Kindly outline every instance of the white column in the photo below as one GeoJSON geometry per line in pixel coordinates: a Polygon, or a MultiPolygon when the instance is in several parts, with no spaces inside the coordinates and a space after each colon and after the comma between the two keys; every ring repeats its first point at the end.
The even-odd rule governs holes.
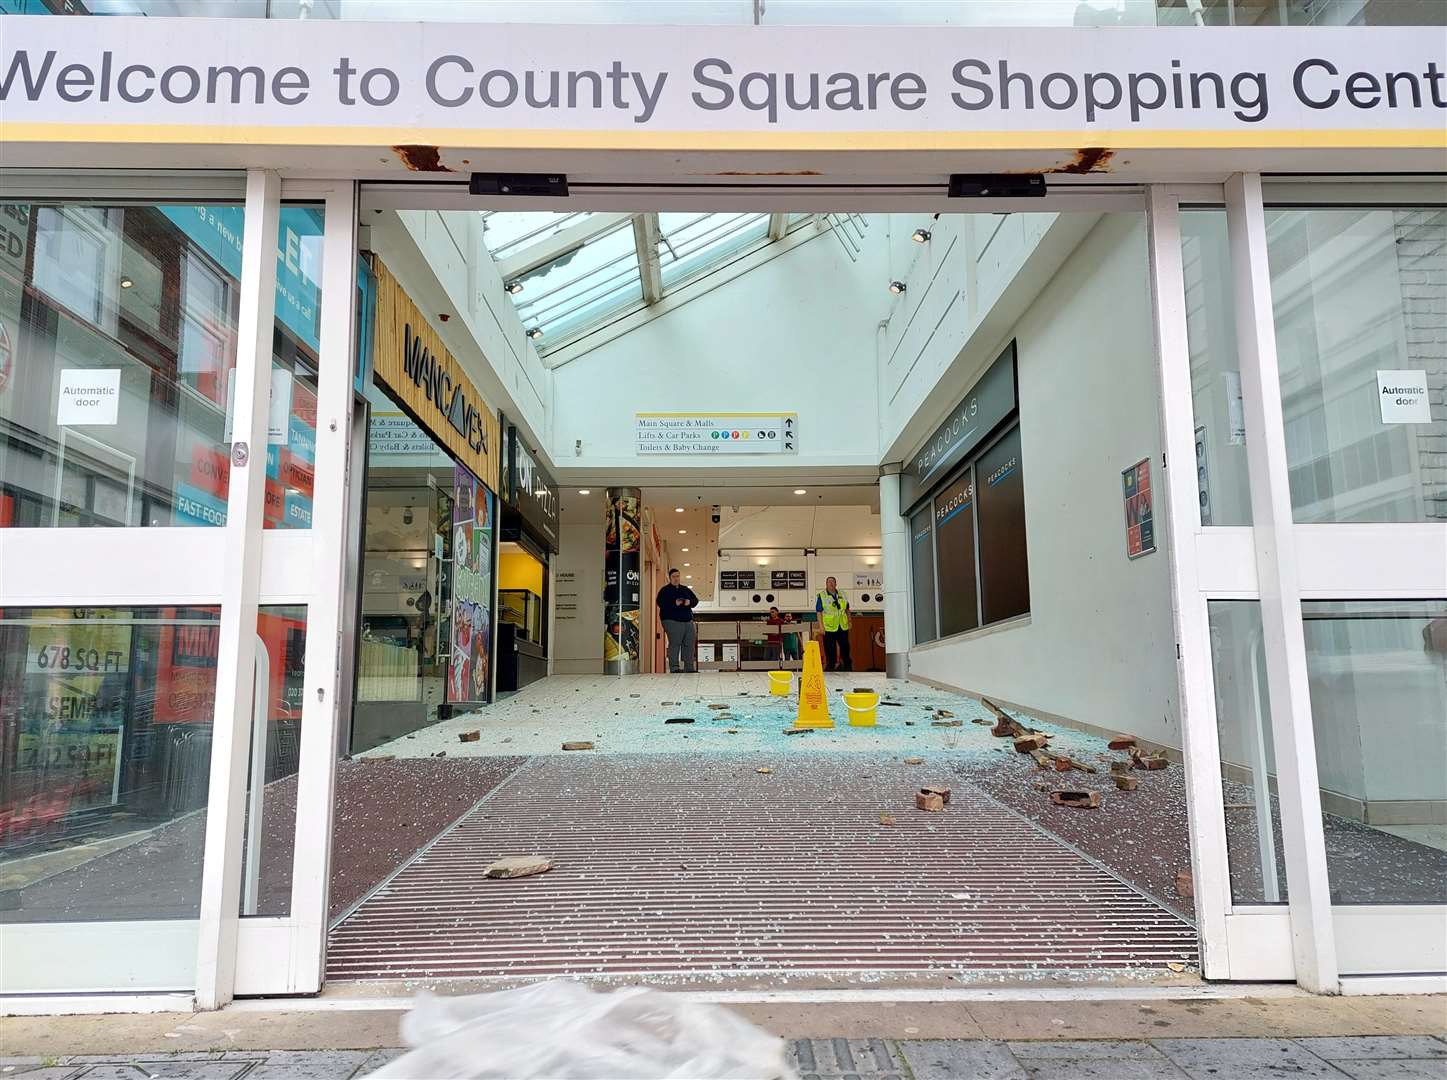
{"type": "Polygon", "coordinates": [[[200,1009],[218,1008],[233,995],[241,881],[242,838],[250,740],[262,535],[275,293],[280,181],[274,172],[251,170],[247,175],[232,423],[231,464],[227,522],[221,536],[223,570],[208,805],[201,883],[195,999],[200,1009]]]}
{"type": "Polygon", "coordinates": [[[882,557],[883,562],[886,675],[891,678],[907,677],[909,651],[912,641],[912,613],[909,588],[910,580],[909,541],[907,522],[899,513],[900,481],[898,466],[892,466],[893,471],[882,473],[879,483],[882,557]]]}
{"type": "Polygon", "coordinates": [[[1178,201],[1173,194],[1159,186],[1150,188],[1148,208],[1151,277],[1160,386],[1160,407],[1166,467],[1162,470],[1166,549],[1169,560],[1182,739],[1186,773],[1187,815],[1197,921],[1200,932],[1203,975],[1216,980],[1230,978],[1226,918],[1231,902],[1213,674],[1206,598],[1199,585],[1197,535],[1200,531],[1195,464],[1195,435],[1178,201]]]}
{"type": "Polygon", "coordinates": [[[355,229],[357,218],[354,185],[344,183],[326,197],[323,251],[316,446],[316,468],[311,533],[314,591],[308,608],[300,746],[291,914],[298,940],[292,988],[298,992],[313,992],[321,987],[326,933],[336,758],[340,727],[350,719],[341,712],[341,650],[353,644],[342,640],[344,587],[347,568],[350,451],[352,440],[355,305],[357,264],[355,229]]]}
{"type": "Polygon", "coordinates": [[[1309,691],[1271,293],[1264,212],[1259,174],[1234,174],[1225,187],[1247,448],[1254,541],[1265,651],[1267,694],[1271,715],[1296,977],[1301,987],[1316,993],[1337,993],[1339,986],[1309,691]]]}

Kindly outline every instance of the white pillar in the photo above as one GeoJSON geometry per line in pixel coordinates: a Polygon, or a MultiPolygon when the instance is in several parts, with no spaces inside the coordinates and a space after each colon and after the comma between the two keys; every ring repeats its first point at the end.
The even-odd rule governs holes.
{"type": "Polygon", "coordinates": [[[298,828],[293,856],[291,916],[297,938],[292,975],[294,991],[313,992],[321,988],[329,907],[330,857],[335,788],[336,751],[343,726],[350,722],[341,685],[342,652],[353,647],[344,637],[348,565],[351,455],[357,272],[355,188],[343,182],[325,198],[315,475],[311,544],[314,589],[307,617],[297,799],[298,828]]]}
{"type": "Polygon", "coordinates": [[[1338,993],[1339,985],[1312,720],[1277,355],[1261,181],[1258,174],[1234,174],[1225,187],[1244,413],[1255,553],[1265,651],[1266,680],[1274,743],[1296,978],[1301,987],[1316,993],[1338,993]]]}
{"type": "Polygon", "coordinates": [[[909,538],[906,519],[899,514],[900,482],[898,466],[891,466],[892,470],[881,475],[879,485],[884,596],[886,675],[891,678],[907,677],[909,648],[912,642],[912,614],[909,585],[910,581],[909,538]]]}
{"type": "Polygon", "coordinates": [[[196,1001],[200,1009],[216,1009],[230,1001],[234,991],[241,882],[242,838],[249,757],[261,555],[276,278],[276,256],[281,184],[275,172],[251,170],[247,175],[232,425],[231,462],[227,523],[222,530],[222,584],[211,757],[199,913],[196,1001]]]}

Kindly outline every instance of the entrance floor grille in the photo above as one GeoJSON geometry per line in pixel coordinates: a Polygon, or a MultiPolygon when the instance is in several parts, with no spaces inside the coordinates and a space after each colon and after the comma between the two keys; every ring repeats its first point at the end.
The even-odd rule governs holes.
{"type": "Polygon", "coordinates": [[[1011,971],[1164,972],[1168,964],[1196,965],[1196,934],[1193,926],[978,790],[953,781],[953,799],[944,814],[916,811],[913,794],[922,783],[951,782],[947,771],[849,756],[801,753],[783,760],[711,755],[630,757],[556,756],[534,758],[362,904],[331,932],[327,966],[329,979],[402,979],[754,973],[1011,971]],[[510,881],[486,880],[483,870],[499,856],[545,854],[557,864],[549,874],[510,881]]]}

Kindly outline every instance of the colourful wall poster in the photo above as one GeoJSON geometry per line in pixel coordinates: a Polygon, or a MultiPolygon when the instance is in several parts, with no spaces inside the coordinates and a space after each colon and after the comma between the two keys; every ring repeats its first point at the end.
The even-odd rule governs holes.
{"type": "Polygon", "coordinates": [[[1147,458],[1122,472],[1123,490],[1128,558],[1133,559],[1155,551],[1152,498],[1149,459],[1147,458]]]}
{"type": "Polygon", "coordinates": [[[488,700],[490,685],[492,570],[494,523],[493,494],[467,468],[455,466],[454,478],[451,649],[448,678],[448,702],[480,702],[488,700]]]}
{"type": "Polygon", "coordinates": [[[605,672],[612,674],[637,673],[640,650],[641,535],[640,494],[635,488],[612,489],[605,508],[604,616],[605,620],[604,652],[605,672]]]}

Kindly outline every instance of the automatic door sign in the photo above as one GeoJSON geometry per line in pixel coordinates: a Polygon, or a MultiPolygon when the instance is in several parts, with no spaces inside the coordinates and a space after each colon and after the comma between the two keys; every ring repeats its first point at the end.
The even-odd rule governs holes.
{"type": "Polygon", "coordinates": [[[798,452],[798,422],[796,413],[748,412],[744,413],[635,413],[635,443],[638,454],[655,455],[698,454],[774,454],[798,452]]]}

